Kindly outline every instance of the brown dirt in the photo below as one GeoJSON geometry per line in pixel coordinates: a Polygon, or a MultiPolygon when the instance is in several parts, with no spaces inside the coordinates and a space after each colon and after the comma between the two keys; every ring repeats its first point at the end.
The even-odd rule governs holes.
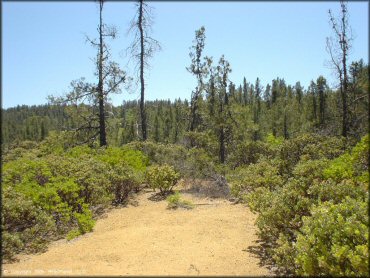
{"type": "Polygon", "coordinates": [[[51,244],[47,252],[40,254],[18,256],[20,261],[16,263],[3,265],[3,275],[114,275],[249,275],[253,276],[262,275],[271,275],[268,269],[259,265],[259,259],[247,250],[257,246],[254,223],[255,215],[250,212],[248,208],[240,204],[233,204],[227,200],[219,199],[199,198],[189,194],[182,194],[183,198],[189,200],[198,205],[192,210],[179,209],[175,210],[167,210],[167,201],[151,201],[153,192],[146,189],[136,196],[137,205],[130,205],[126,207],[114,209],[97,221],[94,231],[70,241],[60,240],[51,244]]]}

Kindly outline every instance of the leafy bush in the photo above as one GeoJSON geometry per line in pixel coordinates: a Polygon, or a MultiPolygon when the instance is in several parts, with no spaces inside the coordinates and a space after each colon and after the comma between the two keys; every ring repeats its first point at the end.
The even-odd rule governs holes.
{"type": "Polygon", "coordinates": [[[368,140],[367,136],[350,151],[345,152],[317,141],[320,137],[308,136],[292,142],[288,140],[284,142],[283,150],[288,147],[296,150],[296,154],[284,158],[285,167],[289,164],[290,172],[286,173],[287,167],[283,172],[288,179],[282,186],[274,188],[263,183],[259,183],[262,172],[250,165],[246,171],[248,179],[244,179],[244,185],[252,189],[249,194],[244,197],[252,211],[259,213],[256,222],[261,239],[265,241],[267,248],[267,252],[280,269],[292,274],[315,275],[362,275],[367,269],[367,255],[368,238],[364,229],[368,226],[366,203],[368,196],[368,167],[366,163],[368,159],[368,140]],[[356,201],[359,204],[360,208],[355,208],[356,201]],[[320,151],[315,154],[316,146],[320,151]],[[255,176],[256,184],[252,183],[255,176]],[[327,151],[324,146],[329,147],[327,151]]]}
{"type": "Polygon", "coordinates": [[[247,196],[247,200],[252,210],[259,213],[256,223],[260,231],[261,238],[270,243],[275,244],[281,233],[285,234],[292,241],[295,237],[294,232],[300,229],[302,223],[301,220],[302,216],[309,215],[309,210],[312,202],[308,197],[306,191],[306,186],[304,182],[300,180],[290,180],[287,184],[273,192],[268,193],[267,190],[260,190],[247,196]]]}
{"type": "Polygon", "coordinates": [[[219,170],[216,163],[217,159],[213,159],[204,149],[198,148],[194,148],[187,150],[184,146],[171,144],[159,144],[149,141],[144,142],[133,142],[126,145],[126,148],[135,150],[139,150],[147,156],[151,163],[161,165],[166,164],[170,165],[185,178],[209,178],[214,176],[219,170]]]}
{"type": "Polygon", "coordinates": [[[191,131],[186,132],[184,136],[186,144],[188,148],[193,148],[200,149],[204,150],[207,154],[208,155],[213,157],[217,157],[218,153],[218,140],[215,134],[212,130],[208,130],[203,132],[195,131],[191,132],[191,131]]]}
{"type": "Polygon", "coordinates": [[[190,209],[194,208],[194,206],[191,202],[187,200],[181,199],[180,193],[177,191],[173,194],[167,197],[168,207],[170,209],[175,209],[179,207],[183,208],[190,209]]]}
{"type": "Polygon", "coordinates": [[[10,150],[7,162],[3,164],[2,182],[4,187],[3,198],[4,215],[2,226],[4,233],[3,240],[5,248],[3,252],[5,259],[12,259],[16,253],[23,251],[35,251],[42,250],[50,240],[65,236],[70,239],[84,233],[91,231],[94,225],[93,215],[111,204],[119,204],[125,202],[132,191],[138,190],[139,186],[144,180],[144,176],[148,162],[147,158],[142,152],[125,148],[106,148],[94,149],[84,146],[72,147],[62,140],[62,145],[56,143],[56,150],[51,144],[61,136],[56,133],[34,150],[21,154],[17,150],[15,156],[10,150]]]}
{"type": "Polygon", "coordinates": [[[280,151],[280,157],[284,162],[284,166],[283,168],[285,173],[289,174],[300,160],[302,156],[307,160],[319,160],[325,158],[332,159],[340,155],[344,152],[345,146],[345,142],[343,139],[339,139],[335,137],[322,136],[314,134],[304,134],[293,139],[284,141],[280,151]]]}
{"type": "Polygon", "coordinates": [[[40,251],[45,249],[46,244],[56,232],[56,228],[51,216],[37,206],[33,204],[32,200],[26,197],[9,186],[3,186],[2,205],[2,253],[5,260],[13,260],[16,253],[23,251],[40,251]]]}
{"type": "Polygon", "coordinates": [[[366,184],[349,179],[340,181],[339,183],[331,179],[321,181],[315,180],[308,190],[308,194],[313,198],[319,202],[331,201],[334,203],[338,203],[345,199],[346,197],[350,197],[357,200],[361,201],[365,201],[367,196],[368,188],[368,184],[366,184]]]}
{"type": "Polygon", "coordinates": [[[255,164],[251,164],[248,166],[241,166],[237,168],[228,175],[228,179],[231,186],[231,191],[234,196],[242,198],[242,194],[243,195],[253,191],[257,188],[261,187],[265,187],[269,189],[269,190],[273,190],[282,186],[284,182],[284,178],[279,174],[279,169],[274,165],[273,165],[266,160],[262,160],[255,164]]]}
{"type": "Polygon", "coordinates": [[[180,173],[186,178],[197,179],[195,178],[204,179],[211,179],[215,177],[220,170],[215,162],[203,149],[198,149],[194,148],[189,150],[186,156],[184,163],[184,167],[180,173]]]}
{"type": "Polygon", "coordinates": [[[269,133],[266,137],[266,141],[271,147],[275,148],[279,148],[282,144],[284,142],[284,138],[282,137],[276,137],[271,133],[269,133]]]}
{"type": "Polygon", "coordinates": [[[156,164],[167,164],[172,166],[178,171],[183,168],[183,164],[185,160],[187,150],[183,146],[171,144],[167,144],[155,143],[151,141],[146,141],[144,142],[131,142],[125,146],[126,149],[131,150],[139,151],[144,154],[151,163],[156,164]]]}
{"type": "Polygon", "coordinates": [[[150,186],[155,190],[155,189],[159,189],[162,194],[164,194],[172,191],[172,189],[179,179],[180,177],[179,173],[176,172],[173,167],[166,164],[165,165],[159,166],[150,166],[148,169],[146,174],[147,180],[150,186]]]}
{"type": "Polygon", "coordinates": [[[277,153],[277,149],[273,147],[268,143],[260,141],[249,141],[245,142],[242,142],[236,145],[230,150],[230,154],[228,158],[228,162],[231,167],[234,168],[244,165],[254,164],[258,162],[262,157],[266,157],[273,158],[277,153]]]}
{"type": "Polygon", "coordinates": [[[349,179],[353,178],[361,180],[364,182],[368,181],[369,150],[369,135],[365,135],[362,139],[352,150],[347,152],[341,156],[333,160],[328,167],[324,170],[324,175],[326,179],[330,178],[339,181],[345,179],[349,179]]]}
{"type": "Polygon", "coordinates": [[[296,246],[297,254],[296,261],[299,267],[298,274],[305,275],[360,276],[367,276],[369,272],[368,263],[369,256],[368,249],[368,211],[366,202],[359,202],[358,200],[347,197],[344,201],[338,204],[331,202],[326,202],[313,207],[311,212],[312,216],[303,218],[303,222],[302,233],[298,235],[296,246]]]}

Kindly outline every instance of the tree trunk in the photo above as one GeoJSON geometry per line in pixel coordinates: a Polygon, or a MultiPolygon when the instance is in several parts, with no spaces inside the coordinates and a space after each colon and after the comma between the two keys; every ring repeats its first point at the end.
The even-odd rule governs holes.
{"type": "Polygon", "coordinates": [[[347,137],[348,127],[348,107],[347,100],[348,84],[346,64],[346,52],[345,45],[343,52],[343,57],[342,61],[343,65],[343,80],[342,99],[343,110],[342,127],[342,135],[343,137],[347,137]]]}
{"type": "Polygon", "coordinates": [[[100,15],[99,36],[99,57],[98,66],[99,78],[98,89],[99,111],[99,130],[100,142],[100,146],[105,146],[107,145],[106,138],[105,115],[104,101],[103,80],[103,46],[104,48],[103,41],[103,24],[102,15],[103,5],[103,1],[100,1],[100,15]]]}
{"type": "Polygon", "coordinates": [[[143,141],[147,140],[147,133],[146,118],[145,105],[144,98],[145,92],[144,71],[144,55],[145,51],[144,46],[144,36],[142,23],[143,19],[143,0],[140,0],[139,16],[139,20],[140,40],[140,74],[141,90],[140,107],[141,123],[142,133],[142,137],[143,141]]]}
{"type": "Polygon", "coordinates": [[[196,89],[196,91],[191,103],[191,113],[190,118],[191,116],[190,127],[190,131],[194,131],[197,125],[197,115],[196,115],[198,107],[197,108],[198,100],[198,89],[196,89]]]}
{"type": "Polygon", "coordinates": [[[349,129],[348,120],[348,108],[347,99],[348,89],[348,85],[347,64],[346,66],[347,60],[347,53],[348,43],[346,31],[347,30],[346,21],[347,10],[345,5],[342,1],[341,5],[342,9],[342,32],[341,36],[340,41],[342,51],[342,55],[343,77],[343,81],[342,88],[343,86],[342,95],[343,114],[342,117],[342,135],[343,137],[347,137],[348,129],[349,129]]]}

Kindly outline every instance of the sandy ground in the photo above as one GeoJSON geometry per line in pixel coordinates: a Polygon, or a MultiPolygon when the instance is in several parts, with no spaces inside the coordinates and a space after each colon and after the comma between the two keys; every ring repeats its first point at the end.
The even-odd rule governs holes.
{"type": "Polygon", "coordinates": [[[271,275],[268,269],[259,265],[259,259],[248,251],[248,247],[257,245],[256,240],[254,221],[256,216],[251,213],[248,208],[240,204],[233,204],[227,200],[219,199],[197,198],[188,194],[182,194],[183,198],[187,199],[198,205],[192,210],[181,209],[173,210],[168,210],[166,201],[152,201],[148,199],[154,194],[150,190],[144,190],[136,196],[137,204],[111,210],[102,218],[97,221],[94,231],[68,242],[64,240],[60,240],[51,244],[47,252],[40,254],[19,256],[20,261],[16,263],[3,265],[3,275],[57,275],[192,275],[249,275],[253,276],[262,275],[271,275]]]}

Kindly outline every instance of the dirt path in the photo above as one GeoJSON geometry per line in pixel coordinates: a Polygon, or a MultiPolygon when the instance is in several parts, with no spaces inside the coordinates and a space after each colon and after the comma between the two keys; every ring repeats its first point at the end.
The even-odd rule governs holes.
{"type": "Polygon", "coordinates": [[[188,194],[181,194],[184,198],[190,200],[194,203],[206,203],[210,205],[198,205],[192,210],[179,209],[175,210],[168,210],[166,201],[152,201],[148,199],[153,192],[143,191],[136,198],[137,206],[129,205],[124,208],[115,209],[107,213],[106,217],[98,220],[93,232],[80,237],[69,242],[62,240],[52,243],[47,252],[41,254],[20,256],[20,261],[16,263],[3,265],[3,275],[144,275],[271,275],[266,268],[259,266],[259,259],[247,251],[249,246],[256,246],[256,239],[254,223],[255,217],[245,206],[239,204],[235,205],[226,200],[204,198],[200,199],[188,194]]]}

